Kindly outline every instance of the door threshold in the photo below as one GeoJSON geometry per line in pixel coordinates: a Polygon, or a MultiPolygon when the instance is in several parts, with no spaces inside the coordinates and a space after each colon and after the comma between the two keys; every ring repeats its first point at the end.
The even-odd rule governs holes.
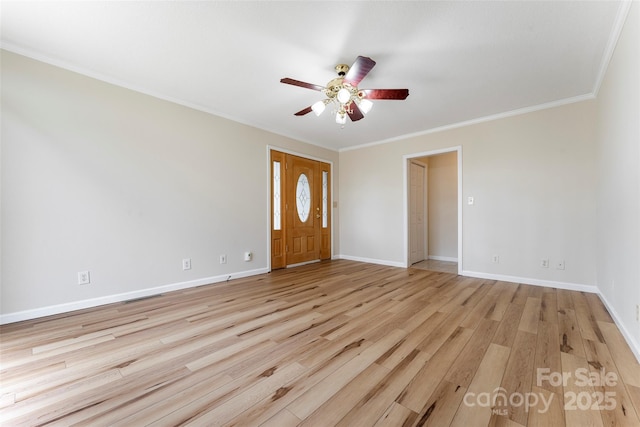
{"type": "Polygon", "coordinates": [[[319,259],[316,260],[308,261],[294,264],[288,265],[284,268],[291,268],[306,265],[316,263],[322,261],[319,259]]]}

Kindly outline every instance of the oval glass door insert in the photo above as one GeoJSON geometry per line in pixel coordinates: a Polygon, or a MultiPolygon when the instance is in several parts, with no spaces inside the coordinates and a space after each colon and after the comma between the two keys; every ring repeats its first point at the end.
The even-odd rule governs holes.
{"type": "Polygon", "coordinates": [[[310,188],[308,178],[303,172],[299,177],[297,182],[296,191],[296,202],[298,215],[301,222],[306,222],[309,216],[310,210],[310,204],[311,200],[310,195],[310,188]]]}

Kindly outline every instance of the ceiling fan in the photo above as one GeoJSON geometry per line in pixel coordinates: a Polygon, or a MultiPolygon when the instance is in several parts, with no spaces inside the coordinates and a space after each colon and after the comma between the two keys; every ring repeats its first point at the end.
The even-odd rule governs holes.
{"type": "Polygon", "coordinates": [[[283,78],[279,82],[323,92],[327,98],[319,101],[308,107],[295,113],[296,116],[303,116],[312,111],[318,116],[323,112],[328,104],[333,104],[335,108],[335,119],[337,124],[345,125],[347,114],[353,122],[362,119],[371,109],[373,105],[370,100],[382,99],[389,100],[405,100],[409,94],[409,89],[358,89],[358,85],[377,63],[370,58],[359,55],[351,67],[345,64],[339,64],[334,67],[339,76],[328,82],[326,86],[312,84],[289,78],[283,78]]]}

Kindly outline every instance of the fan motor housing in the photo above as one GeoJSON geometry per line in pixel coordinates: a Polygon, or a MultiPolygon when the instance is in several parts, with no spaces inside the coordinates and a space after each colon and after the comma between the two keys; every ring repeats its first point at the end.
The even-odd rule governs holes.
{"type": "Polygon", "coordinates": [[[349,65],[345,64],[339,64],[335,66],[335,70],[338,74],[340,77],[344,77],[349,70],[350,69],[349,65]]]}

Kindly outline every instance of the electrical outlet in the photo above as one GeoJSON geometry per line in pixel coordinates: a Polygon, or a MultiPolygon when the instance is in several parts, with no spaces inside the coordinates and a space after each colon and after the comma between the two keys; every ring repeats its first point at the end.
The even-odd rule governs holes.
{"type": "Polygon", "coordinates": [[[565,261],[563,260],[561,260],[556,262],[556,269],[559,270],[565,270],[565,261]]]}
{"type": "Polygon", "coordinates": [[[190,270],[191,268],[191,259],[183,259],[182,262],[182,266],[183,270],[190,270]]]}
{"type": "Polygon", "coordinates": [[[494,263],[498,263],[500,262],[499,255],[493,255],[492,258],[492,262],[494,263]]]}
{"type": "Polygon", "coordinates": [[[542,259],[540,263],[540,267],[545,268],[549,268],[549,260],[548,258],[546,259],[542,259]]]}
{"type": "Polygon", "coordinates": [[[253,260],[252,259],[253,255],[252,252],[248,251],[244,253],[244,261],[248,262],[253,260]]]}
{"type": "Polygon", "coordinates": [[[220,264],[226,264],[227,262],[227,258],[226,254],[222,254],[221,256],[220,254],[219,260],[220,264]]]}
{"type": "Polygon", "coordinates": [[[77,273],[78,281],[78,285],[83,285],[90,284],[90,272],[88,271],[82,271],[77,273]]]}
{"type": "Polygon", "coordinates": [[[474,201],[475,201],[473,196],[469,196],[467,199],[468,205],[474,205],[474,201]]]}

